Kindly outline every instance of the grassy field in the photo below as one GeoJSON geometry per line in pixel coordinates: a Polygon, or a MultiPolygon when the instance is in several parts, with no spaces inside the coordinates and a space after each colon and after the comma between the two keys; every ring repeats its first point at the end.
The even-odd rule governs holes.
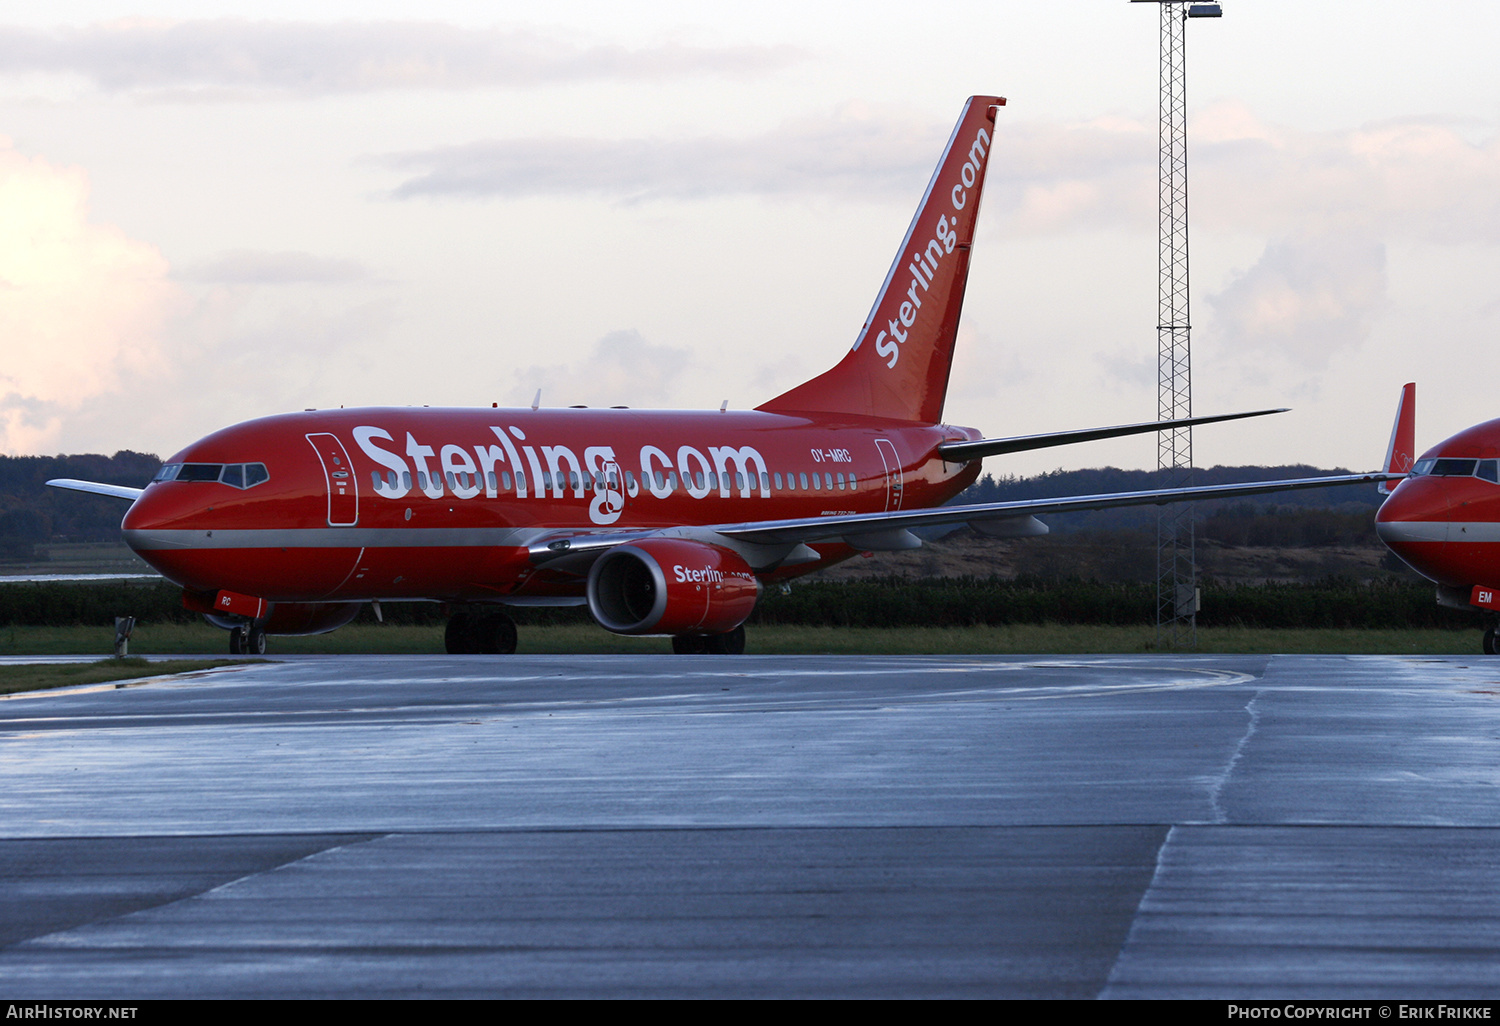
{"type": "MultiPolygon", "coordinates": [[[[748,629],[747,654],[1089,654],[1154,652],[1154,629],[1148,626],[1013,625],[965,628],[904,628],[900,629],[766,626],[748,629]]],[[[1394,630],[1223,628],[1199,629],[1198,651],[1208,653],[1480,654],[1479,630],[1410,629],[1394,630]]],[[[443,650],[442,628],[353,624],[331,634],[310,637],[269,639],[268,654],[323,653],[440,654],[443,650]]],[[[521,627],[518,650],[522,653],[670,653],[668,638],[622,638],[591,626],[521,627]]],[[[0,656],[112,653],[113,630],[102,627],[46,627],[0,626],[0,656]]],[[[227,653],[227,633],[202,624],[146,624],[137,627],[129,649],[139,655],[227,653]]]]}
{"type": "Polygon", "coordinates": [[[254,662],[259,660],[173,660],[150,663],[140,658],[115,659],[110,658],[93,663],[51,665],[47,664],[13,665],[0,666],[0,694],[64,687],[99,684],[171,674],[180,674],[221,666],[254,662]]]}

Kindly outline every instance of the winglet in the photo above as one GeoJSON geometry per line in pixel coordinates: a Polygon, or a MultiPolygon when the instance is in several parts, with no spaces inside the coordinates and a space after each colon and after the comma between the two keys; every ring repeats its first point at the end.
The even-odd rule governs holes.
{"type": "MultiPolygon", "coordinates": [[[[1399,399],[1391,437],[1383,468],[1386,473],[1407,474],[1416,460],[1414,430],[1415,408],[1415,383],[1408,383],[1403,386],[1399,399]]],[[[1382,494],[1387,494],[1394,489],[1395,483],[1384,481],[1377,487],[1382,494]]]]}

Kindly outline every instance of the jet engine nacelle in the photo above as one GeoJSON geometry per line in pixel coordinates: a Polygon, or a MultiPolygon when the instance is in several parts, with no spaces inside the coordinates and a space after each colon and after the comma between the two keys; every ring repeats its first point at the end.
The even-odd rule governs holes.
{"type": "MultiPolygon", "coordinates": [[[[256,622],[267,634],[282,636],[313,635],[331,632],[347,624],[357,616],[363,603],[292,603],[276,602],[271,605],[269,613],[256,622]]],[[[245,621],[240,619],[209,613],[204,618],[216,626],[231,630],[245,621]]]]}
{"type": "Polygon", "coordinates": [[[620,634],[717,634],[733,630],[748,618],[759,596],[759,584],[747,563],[732,550],[695,541],[659,538],[610,548],[593,563],[587,585],[588,604],[595,621],[608,630],[620,634]]]}

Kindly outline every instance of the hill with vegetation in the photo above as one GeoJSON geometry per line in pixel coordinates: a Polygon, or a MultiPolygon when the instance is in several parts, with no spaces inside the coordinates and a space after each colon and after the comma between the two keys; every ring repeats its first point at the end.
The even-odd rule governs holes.
{"type": "Polygon", "coordinates": [[[112,456],[94,454],[46,456],[0,456],[0,562],[28,562],[46,555],[37,549],[52,543],[120,542],[119,524],[127,504],[115,499],[47,487],[45,481],[55,478],[72,478],[133,487],[145,487],[162,463],[155,455],[120,450],[112,456]]]}

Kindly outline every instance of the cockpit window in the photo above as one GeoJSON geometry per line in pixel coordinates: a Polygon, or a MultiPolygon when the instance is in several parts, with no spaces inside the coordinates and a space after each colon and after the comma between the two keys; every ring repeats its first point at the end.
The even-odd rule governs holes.
{"type": "Polygon", "coordinates": [[[250,488],[269,479],[269,474],[263,463],[229,464],[184,463],[162,465],[152,482],[221,482],[239,489],[250,488]]]}
{"type": "Polygon", "coordinates": [[[1416,461],[1409,476],[1476,477],[1494,483],[1500,483],[1500,461],[1493,459],[1428,458],[1416,461]]]}
{"type": "Polygon", "coordinates": [[[1433,476],[1444,476],[1451,477],[1472,476],[1475,470],[1476,460],[1471,459],[1439,458],[1435,463],[1431,472],[1433,476]]]}
{"type": "Polygon", "coordinates": [[[176,481],[189,482],[210,482],[219,480],[224,465],[212,464],[201,464],[189,463],[182,465],[176,477],[176,481]]]}

